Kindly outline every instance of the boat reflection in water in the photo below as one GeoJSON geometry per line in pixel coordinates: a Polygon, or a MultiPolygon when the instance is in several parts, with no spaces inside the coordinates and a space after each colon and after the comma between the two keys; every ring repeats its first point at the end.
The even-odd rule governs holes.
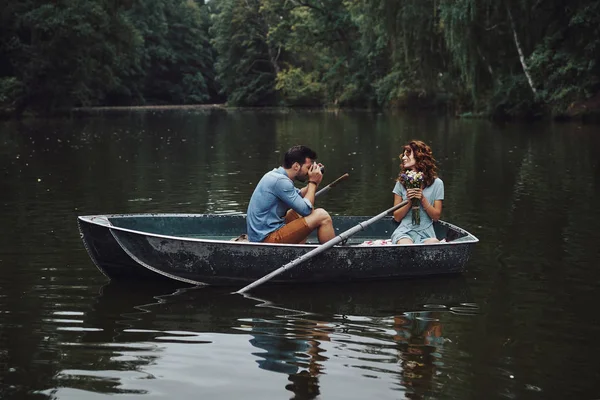
{"type": "MultiPolygon", "coordinates": [[[[350,286],[344,289],[327,286],[315,287],[310,295],[302,294],[300,290],[286,290],[269,294],[275,301],[262,301],[261,306],[280,310],[283,314],[276,320],[253,319],[250,324],[251,344],[262,351],[252,353],[260,358],[256,361],[260,368],[289,375],[286,389],[295,393],[297,399],[312,399],[320,394],[319,377],[327,374],[327,364],[330,359],[327,348],[333,348],[336,354],[341,347],[358,339],[348,339],[348,334],[366,337],[370,339],[384,337],[385,324],[392,323],[396,353],[394,362],[399,365],[400,383],[408,398],[424,398],[430,393],[436,366],[442,364],[440,350],[444,344],[443,327],[440,317],[445,312],[472,314],[477,312],[477,306],[470,302],[470,296],[463,278],[447,280],[397,282],[350,286]],[[293,305],[297,308],[282,307],[278,304],[293,305]]],[[[370,355],[377,354],[390,357],[388,350],[364,349],[370,355]]],[[[356,358],[365,360],[371,357],[360,356],[356,358]]],[[[249,294],[246,298],[261,299],[249,294]]]]}
{"type": "MultiPolygon", "coordinates": [[[[94,347],[95,351],[85,353],[87,365],[94,365],[97,379],[108,371],[130,370],[153,377],[157,366],[173,362],[174,353],[197,354],[183,361],[190,364],[185,368],[205,375],[212,366],[232,369],[226,365],[218,366],[219,359],[223,354],[243,366],[237,376],[233,370],[227,379],[263,379],[263,375],[248,369],[249,362],[254,363],[262,370],[287,375],[286,389],[298,399],[314,398],[321,393],[321,380],[347,374],[352,367],[352,375],[361,370],[358,377],[388,377],[390,373],[400,380],[401,389],[414,398],[422,398],[432,387],[432,377],[441,361],[440,348],[444,342],[441,316],[455,306],[471,302],[469,290],[462,277],[451,278],[335,285],[272,286],[258,289],[250,296],[232,295],[228,291],[204,288],[180,288],[163,284],[152,286],[135,286],[118,283],[109,283],[103,287],[94,310],[86,314],[85,325],[100,328],[85,332],[78,340],[80,345],[94,347]],[[239,353],[231,354],[230,344],[239,353]],[[173,342],[177,347],[168,347],[173,342]]],[[[104,385],[96,384],[94,390],[105,393],[151,393],[148,380],[136,380],[134,388],[113,376],[108,376],[104,385]]],[[[62,386],[82,388],[89,386],[80,378],[60,381],[62,386]]],[[[69,371],[82,369],[82,365],[63,365],[64,370],[59,376],[68,377],[69,371]]],[[[191,380],[181,377],[182,383],[178,389],[183,392],[191,380]]],[[[201,383],[196,382],[189,392],[205,390],[201,383]]],[[[161,374],[169,370],[162,365],[161,374]]]]}

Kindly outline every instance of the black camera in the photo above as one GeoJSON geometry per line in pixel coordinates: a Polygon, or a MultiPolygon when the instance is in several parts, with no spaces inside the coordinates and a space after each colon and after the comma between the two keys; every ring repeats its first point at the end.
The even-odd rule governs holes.
{"type": "MultiPolygon", "coordinates": [[[[321,173],[324,174],[325,170],[325,168],[326,167],[322,166],[320,168],[321,173]]],[[[317,164],[315,161],[314,164],[317,164]]]]}

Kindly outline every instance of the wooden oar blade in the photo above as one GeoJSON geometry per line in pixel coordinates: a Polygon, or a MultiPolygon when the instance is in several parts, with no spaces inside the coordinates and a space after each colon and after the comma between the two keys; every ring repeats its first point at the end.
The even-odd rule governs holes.
{"type": "Polygon", "coordinates": [[[322,195],[328,192],[332,188],[341,182],[349,177],[349,173],[345,173],[345,174],[335,180],[317,192],[315,195],[316,196],[322,195]]]}

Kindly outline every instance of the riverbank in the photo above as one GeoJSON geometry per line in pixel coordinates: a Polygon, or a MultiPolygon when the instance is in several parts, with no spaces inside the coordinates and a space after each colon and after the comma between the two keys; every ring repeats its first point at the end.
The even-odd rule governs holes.
{"type": "Polygon", "coordinates": [[[224,104],[196,104],[192,105],[155,105],[133,106],[112,106],[90,107],[78,107],[71,110],[69,112],[77,114],[84,113],[90,113],[110,111],[125,111],[129,110],[134,111],[168,110],[185,109],[223,109],[228,107],[224,104]]]}
{"type": "MultiPolygon", "coordinates": [[[[499,117],[488,113],[476,112],[467,112],[460,114],[454,113],[450,108],[438,107],[425,107],[421,108],[401,107],[403,111],[412,112],[410,111],[420,112],[431,110],[436,110],[436,112],[445,112],[457,118],[472,119],[483,119],[507,121],[516,121],[539,120],[547,119],[557,121],[591,123],[600,123],[600,94],[585,102],[573,103],[565,112],[559,113],[554,113],[549,112],[535,117],[527,116],[509,116],[499,117]]],[[[93,115],[98,113],[135,111],[156,111],[179,110],[197,110],[220,109],[224,110],[231,109],[240,109],[240,107],[227,106],[226,104],[207,104],[203,105],[156,105],[125,107],[86,107],[76,108],[68,112],[74,115],[93,115]]],[[[292,110],[297,109],[305,109],[296,107],[250,107],[249,109],[257,110],[288,109],[292,110]]],[[[325,107],[321,108],[315,108],[321,110],[332,110],[336,111],[345,110],[355,110],[354,108],[340,107],[330,108],[325,107]]],[[[380,111],[396,111],[388,108],[380,111]]]]}
{"type": "Polygon", "coordinates": [[[572,103],[567,109],[564,115],[557,115],[555,119],[560,119],[569,120],[578,119],[584,122],[600,123],[600,92],[594,96],[584,101],[572,103]]]}
{"type": "MultiPolygon", "coordinates": [[[[460,119],[484,119],[500,121],[515,121],[550,120],[564,122],[576,122],[596,124],[600,123],[600,93],[594,97],[586,101],[571,104],[565,112],[546,112],[539,115],[518,116],[494,115],[489,113],[469,111],[458,113],[448,107],[402,107],[382,109],[377,111],[396,111],[401,110],[409,112],[421,112],[431,110],[448,114],[460,119]]],[[[45,117],[83,117],[101,114],[148,111],[191,110],[236,110],[243,109],[262,110],[285,109],[307,109],[303,107],[234,107],[222,103],[218,104],[159,105],[125,106],[108,106],[78,107],[70,109],[57,110],[49,114],[44,115],[28,112],[19,116],[11,109],[0,109],[0,120],[4,120],[44,116],[45,117]]],[[[315,110],[330,110],[334,111],[351,110],[357,110],[356,108],[348,107],[322,108],[316,107],[315,110]]],[[[365,111],[374,109],[360,109],[365,111]]]]}

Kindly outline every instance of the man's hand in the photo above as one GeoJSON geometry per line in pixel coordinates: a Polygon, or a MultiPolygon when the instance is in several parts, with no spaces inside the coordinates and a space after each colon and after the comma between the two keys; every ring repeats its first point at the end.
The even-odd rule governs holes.
{"type": "Polygon", "coordinates": [[[315,161],[309,168],[308,173],[308,177],[309,181],[312,181],[317,183],[317,185],[321,183],[323,176],[320,169],[323,165],[319,163],[319,165],[315,161]]]}

